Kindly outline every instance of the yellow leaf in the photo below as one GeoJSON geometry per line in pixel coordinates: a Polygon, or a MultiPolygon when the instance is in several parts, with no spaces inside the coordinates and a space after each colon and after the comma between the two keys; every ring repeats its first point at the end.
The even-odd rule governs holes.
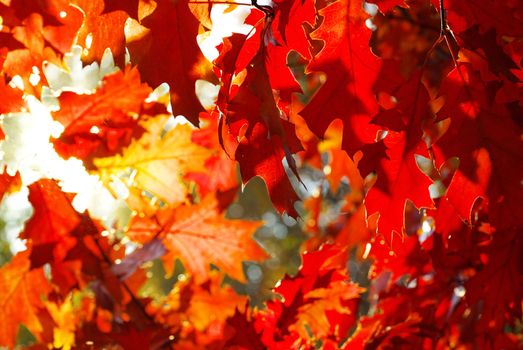
{"type": "Polygon", "coordinates": [[[56,325],[53,331],[53,346],[56,348],[60,348],[63,350],[69,350],[75,343],[75,335],[76,321],[71,299],[67,299],[60,305],[50,302],[46,303],[48,311],[56,325]]]}
{"type": "Polygon", "coordinates": [[[167,121],[167,116],[160,116],[145,122],[143,126],[147,130],[141,138],[132,142],[124,151],[122,155],[117,155],[112,157],[95,159],[94,164],[98,169],[98,173],[105,183],[110,183],[114,175],[128,184],[131,189],[148,192],[158,199],[170,205],[184,202],[188,192],[187,186],[183,182],[183,176],[189,172],[205,172],[204,161],[211,156],[213,151],[191,142],[192,127],[185,124],[179,124],[165,133],[164,127],[167,121]]]}

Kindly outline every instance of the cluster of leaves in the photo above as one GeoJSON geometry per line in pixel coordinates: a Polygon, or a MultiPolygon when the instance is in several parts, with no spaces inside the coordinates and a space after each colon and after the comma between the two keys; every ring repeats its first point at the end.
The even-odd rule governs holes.
{"type": "Polygon", "coordinates": [[[12,347],[27,342],[31,348],[198,349],[390,349],[508,349],[521,347],[523,279],[523,202],[523,71],[522,4],[484,0],[385,0],[276,0],[268,5],[176,0],[0,0],[0,111],[2,127],[1,193],[4,199],[25,190],[33,212],[19,234],[26,247],[0,269],[0,346],[12,347]],[[250,282],[246,261],[260,261],[254,275],[262,274],[267,252],[251,237],[263,223],[226,215],[242,184],[257,176],[263,179],[276,211],[298,219],[306,238],[298,274],[283,277],[262,307],[249,306],[250,282]],[[162,286],[153,293],[143,292],[158,275],[162,286]],[[231,30],[220,27],[227,21],[236,25],[231,30]]]}

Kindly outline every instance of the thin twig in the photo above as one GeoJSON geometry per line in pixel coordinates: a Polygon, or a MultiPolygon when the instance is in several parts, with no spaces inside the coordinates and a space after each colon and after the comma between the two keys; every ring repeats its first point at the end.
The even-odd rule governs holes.
{"type": "MultiPolygon", "coordinates": [[[[136,296],[134,294],[130,288],[126,283],[126,282],[119,279],[120,283],[122,284],[124,288],[129,294],[132,300],[146,317],[147,319],[153,323],[155,323],[154,319],[148,314],[143,306],[136,296]]],[[[99,241],[97,237],[93,237],[96,245],[105,262],[110,266],[113,264],[111,260],[107,255],[101,246],[99,241]]]]}
{"type": "Polygon", "coordinates": [[[273,7],[266,5],[262,5],[258,4],[258,0],[251,0],[251,3],[237,3],[225,1],[206,0],[208,1],[188,1],[189,4],[204,4],[208,5],[217,4],[234,5],[249,6],[253,6],[263,12],[267,18],[273,18],[274,16],[274,11],[273,7]]]}
{"type": "Polygon", "coordinates": [[[448,24],[446,13],[446,10],[444,4],[444,0],[440,0],[439,5],[440,3],[440,30],[441,30],[440,34],[440,38],[444,38],[446,44],[448,48],[453,61],[455,67],[458,68],[457,58],[452,47],[450,37],[455,42],[457,42],[455,37],[448,24]]]}

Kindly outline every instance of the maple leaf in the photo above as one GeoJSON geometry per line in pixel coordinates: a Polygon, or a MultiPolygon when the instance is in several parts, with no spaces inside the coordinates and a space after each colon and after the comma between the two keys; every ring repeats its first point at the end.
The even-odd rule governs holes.
{"type": "MultiPolygon", "coordinates": [[[[11,244],[16,200],[28,195],[35,212],[20,233],[28,247],[0,270],[0,346],[15,347],[20,323],[36,337],[34,347],[71,347],[212,349],[463,348],[497,349],[521,347],[522,336],[517,334],[521,312],[521,225],[518,214],[523,211],[521,137],[523,31],[519,20],[523,9],[519,1],[434,1],[370,0],[380,11],[362,1],[276,0],[269,5],[160,0],[0,0],[0,99],[2,159],[7,167],[0,176],[0,217],[11,244]],[[228,285],[225,273],[240,281],[230,282],[259,301],[258,283],[244,280],[241,261],[266,257],[251,236],[260,223],[226,219],[225,211],[239,190],[234,160],[239,162],[244,183],[256,175],[263,178],[276,209],[294,216],[297,197],[286,174],[289,169],[322,189],[305,200],[308,219],[293,226],[313,235],[304,245],[303,263],[295,277],[285,277],[273,291],[281,296],[260,308],[246,306],[246,295],[239,295],[228,285]],[[139,297],[146,278],[144,265],[160,256],[176,284],[166,296],[139,297]],[[129,228],[113,231],[113,222],[123,208],[134,213],[129,228]],[[174,114],[183,114],[201,130],[195,130],[170,116],[165,108],[170,95],[174,114]],[[199,79],[209,80],[220,93],[206,95],[199,79]],[[110,51],[121,68],[127,58],[139,67],[117,72],[110,51]],[[167,81],[171,93],[160,96],[165,83],[153,92],[139,77],[154,86],[167,81]],[[172,266],[178,257],[185,265],[185,274],[172,266]],[[50,136],[62,156],[83,158],[63,160],[48,141],[50,136]],[[70,206],[74,197],[75,208],[89,208],[81,215],[70,206]],[[203,59],[197,43],[215,66],[203,59]],[[331,241],[344,245],[341,249],[323,243],[331,241]],[[369,287],[368,296],[354,281],[369,287]],[[347,269],[358,271],[350,282],[347,269]],[[401,245],[391,237],[400,232],[401,245]],[[104,226],[90,217],[102,218],[104,226]]],[[[263,271],[288,269],[286,255],[276,268],[269,259],[263,271]]],[[[262,288],[275,276],[264,273],[262,288]]],[[[157,274],[156,265],[146,273],[157,274]]]]}
{"type": "Polygon", "coordinates": [[[43,27],[43,36],[50,45],[60,52],[63,53],[69,52],[75,40],[84,20],[84,15],[79,8],[71,4],[60,1],[48,5],[47,12],[53,15],[56,20],[57,24],[51,22],[50,24],[43,27]]]}
{"type": "Polygon", "coordinates": [[[69,299],[60,304],[56,304],[52,302],[47,302],[46,305],[48,311],[56,325],[53,330],[53,347],[69,350],[75,345],[75,335],[74,333],[79,320],[75,316],[71,299],[69,299]]]}
{"type": "MultiPolygon", "coordinates": [[[[512,71],[516,70],[518,66],[509,55],[506,54],[501,46],[497,42],[497,33],[493,28],[484,33],[479,33],[479,26],[474,26],[459,34],[459,38],[463,40],[467,49],[472,50],[486,60],[488,65],[489,74],[493,73],[499,75],[505,75],[507,79],[513,82],[519,81],[512,71]]],[[[473,63],[475,58],[470,58],[473,63]]]]}
{"type": "Polygon", "coordinates": [[[88,160],[92,157],[107,156],[119,152],[121,148],[127,146],[133,137],[139,136],[143,130],[139,127],[136,115],[140,113],[143,102],[152,90],[146,84],[142,84],[137,69],[128,68],[124,71],[118,71],[105,77],[102,86],[92,95],[81,95],[71,92],[62,92],[59,97],[60,110],[53,113],[53,117],[62,124],[65,128],[59,139],[55,141],[55,146],[60,154],[66,157],[74,156],[88,160]]]}
{"type": "Polygon", "coordinates": [[[111,267],[111,271],[116,275],[122,280],[129,278],[139,267],[145,263],[161,257],[167,252],[161,241],[155,238],[148,242],[125,257],[120,263],[116,264],[111,267]]]}
{"type": "Polygon", "coordinates": [[[419,344],[420,338],[412,334],[419,334],[420,316],[415,313],[402,322],[388,327],[384,329],[381,325],[382,321],[378,317],[367,319],[363,319],[362,325],[357,329],[355,333],[348,341],[345,345],[343,349],[362,348],[393,348],[399,346],[406,348],[413,347],[419,344]],[[415,339],[409,339],[409,336],[415,339]]]}
{"type": "Polygon", "coordinates": [[[315,337],[321,338],[326,337],[332,332],[335,332],[336,327],[345,326],[341,331],[347,331],[348,327],[343,324],[342,315],[352,315],[351,321],[355,321],[354,308],[355,305],[348,304],[347,301],[359,298],[363,290],[356,285],[340,279],[340,281],[332,282],[324,288],[315,288],[303,296],[304,300],[306,304],[299,309],[299,314],[297,317],[297,321],[290,329],[298,332],[303,339],[308,337],[307,328],[311,329],[315,337]]]}
{"type": "Polygon", "coordinates": [[[167,117],[159,116],[142,124],[146,131],[140,139],[132,141],[130,145],[119,155],[107,158],[98,158],[94,160],[94,165],[103,181],[110,183],[111,177],[115,175],[123,179],[130,177],[129,187],[148,192],[168,204],[173,205],[186,201],[188,191],[182,180],[184,175],[190,172],[205,172],[204,162],[213,154],[212,150],[204,148],[191,142],[192,132],[191,126],[184,124],[180,124],[165,132],[167,117]]]}
{"type": "Polygon", "coordinates": [[[378,75],[380,67],[380,60],[369,50],[369,43],[371,32],[364,23],[370,17],[363,11],[363,2],[340,0],[331,3],[318,12],[323,18],[323,22],[311,35],[312,40],[321,40],[324,46],[307,67],[307,72],[322,73],[326,75],[326,81],[299,114],[304,118],[312,131],[321,139],[332,121],[339,118],[343,121],[344,129],[342,148],[351,156],[364,145],[373,142],[376,136],[377,128],[370,124],[371,117],[378,111],[378,107],[373,90],[373,85],[378,75]]]}
{"type": "Polygon", "coordinates": [[[0,318],[0,345],[10,347],[14,347],[18,330],[19,324],[23,324],[38,339],[40,334],[44,331],[43,325],[39,318],[40,313],[46,308],[41,298],[47,296],[51,289],[42,269],[36,269],[30,270],[30,259],[29,261],[30,249],[16,255],[10,263],[0,268],[0,305],[2,309],[2,314],[0,318]]]}
{"type": "MultiPolygon", "coordinates": [[[[305,28],[305,24],[313,24],[315,17],[314,1],[275,1],[275,17],[272,23],[273,33],[277,32],[281,38],[274,38],[277,44],[269,46],[270,49],[280,47],[282,47],[281,43],[283,42],[289,47],[285,47],[286,52],[293,50],[297,51],[300,55],[307,59],[311,57],[309,52],[310,46],[305,28]]],[[[269,53],[268,58],[272,55],[269,53]]],[[[285,54],[286,59],[288,54],[285,54]]]]}
{"type": "Polygon", "coordinates": [[[220,209],[219,202],[211,196],[206,196],[199,205],[189,205],[181,206],[175,209],[164,209],[158,211],[155,218],[146,218],[134,217],[127,233],[131,239],[143,241],[154,236],[162,238],[168,253],[164,258],[165,262],[173,263],[175,257],[179,256],[187,269],[194,277],[197,282],[203,281],[209,274],[209,264],[214,264],[224,272],[239,280],[244,280],[241,261],[248,260],[258,260],[265,256],[262,250],[252,238],[254,232],[261,223],[226,219],[220,209]]]}
{"type": "Polygon", "coordinates": [[[199,23],[190,11],[187,1],[182,0],[174,2],[169,0],[159,0],[154,11],[141,20],[141,25],[147,29],[146,34],[137,38],[129,37],[127,43],[132,63],[137,65],[143,79],[151,86],[156,86],[164,82],[169,83],[171,94],[171,104],[174,115],[184,115],[193,125],[198,125],[198,114],[204,110],[195,93],[195,86],[196,80],[204,78],[210,71],[210,63],[205,60],[198,46],[196,39],[199,23]]]}

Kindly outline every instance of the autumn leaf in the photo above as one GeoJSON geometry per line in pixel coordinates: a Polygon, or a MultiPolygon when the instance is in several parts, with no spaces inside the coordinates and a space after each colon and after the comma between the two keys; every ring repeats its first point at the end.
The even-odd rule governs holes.
{"type": "Polygon", "coordinates": [[[474,25],[480,25],[483,33],[495,27],[498,34],[519,37],[523,35],[523,29],[518,24],[517,14],[520,9],[520,4],[512,3],[506,3],[498,4],[490,0],[482,0],[471,2],[462,2],[458,0],[452,0],[446,5],[449,10],[449,20],[451,27],[457,32],[462,32],[474,25]]]}
{"type": "Polygon", "coordinates": [[[194,277],[197,282],[203,281],[209,274],[209,267],[211,263],[232,277],[240,280],[244,280],[241,262],[245,260],[259,260],[265,256],[264,252],[252,238],[253,233],[260,226],[259,222],[254,222],[235,220],[227,220],[221,211],[218,201],[211,196],[207,196],[200,204],[181,206],[175,209],[165,209],[158,211],[156,217],[151,219],[137,216],[133,219],[127,233],[131,239],[143,241],[154,236],[162,238],[168,253],[163,259],[167,264],[168,270],[172,270],[172,264],[176,257],[180,257],[186,268],[194,277]]]}
{"type": "Polygon", "coordinates": [[[376,136],[377,128],[370,124],[371,118],[378,110],[373,87],[379,72],[381,63],[369,48],[369,43],[371,31],[366,27],[365,22],[368,17],[363,8],[363,2],[340,0],[331,3],[320,10],[319,15],[323,17],[323,22],[316,30],[311,33],[311,39],[323,41],[323,47],[307,67],[307,72],[325,74],[325,82],[299,114],[305,119],[309,127],[318,137],[322,137],[333,120],[340,118],[344,126],[344,133],[342,147],[351,156],[365,144],[373,142],[376,136]]]}
{"type": "Polygon", "coordinates": [[[493,240],[489,246],[484,249],[484,252],[488,254],[488,261],[484,269],[471,279],[466,286],[469,290],[467,297],[468,302],[481,304],[485,317],[477,326],[487,330],[499,330],[513,319],[521,317],[522,311],[520,307],[516,306],[521,299],[523,280],[519,267],[520,259],[523,249],[523,245],[521,237],[515,230],[496,232],[493,240]]]}
{"type": "Polygon", "coordinates": [[[220,121],[224,124],[219,127],[222,145],[227,153],[239,162],[243,182],[245,183],[255,176],[260,176],[265,182],[272,201],[277,210],[288,214],[294,217],[298,215],[294,205],[298,198],[286,173],[281,160],[285,159],[292,172],[297,176],[297,170],[292,154],[300,151],[302,147],[294,132],[294,125],[287,120],[277,105],[272,89],[268,71],[265,64],[265,47],[256,45],[256,40],[247,38],[242,35],[235,34],[223,47],[219,57],[215,62],[223,71],[222,79],[226,82],[222,87],[217,104],[217,108],[226,114],[225,120],[220,121]],[[244,82],[239,86],[234,85],[232,78],[241,71],[245,72],[244,82]],[[239,51],[232,43],[241,44],[245,51],[239,51]],[[254,47],[257,53],[252,57],[243,55],[250,55],[254,47]],[[251,62],[247,67],[243,67],[247,62],[251,62]]]}
{"type": "Polygon", "coordinates": [[[33,247],[33,251],[31,257],[32,267],[39,267],[44,264],[63,260],[66,256],[70,248],[76,244],[76,239],[70,235],[75,228],[79,225],[81,220],[79,215],[73,208],[70,201],[55,182],[47,179],[43,179],[31,185],[30,188],[29,199],[34,208],[34,212],[21,235],[22,238],[31,240],[33,247]],[[53,252],[49,257],[45,252],[53,252]]]}
{"type": "Polygon", "coordinates": [[[282,296],[282,300],[274,300],[268,303],[268,310],[259,315],[257,321],[263,330],[265,342],[271,349],[276,349],[293,344],[293,348],[310,338],[325,339],[332,337],[339,340],[343,338],[355,321],[354,310],[357,304],[355,302],[363,290],[356,285],[348,282],[348,277],[343,263],[346,252],[334,246],[325,244],[319,251],[303,254],[303,264],[298,275],[292,278],[288,277],[282,280],[279,285],[274,291],[282,296]]]}
{"type": "Polygon", "coordinates": [[[10,193],[15,192],[19,190],[21,186],[21,180],[20,175],[21,174],[17,173],[13,176],[10,175],[6,172],[2,173],[4,174],[0,174],[0,201],[6,194],[10,193]]]}
{"type": "Polygon", "coordinates": [[[493,219],[501,227],[520,224],[519,217],[510,214],[522,210],[520,198],[523,194],[519,182],[523,173],[521,149],[523,145],[518,133],[518,129],[504,104],[489,101],[485,84],[480,79],[477,72],[468,64],[461,64],[452,71],[444,82],[440,94],[445,103],[438,113],[439,119],[450,118],[452,127],[436,142],[443,155],[438,160],[455,156],[459,157],[460,163],[445,195],[455,205],[463,220],[469,219],[472,206],[477,197],[488,198],[493,219]]]}
{"type": "Polygon", "coordinates": [[[197,284],[190,274],[184,274],[182,278],[166,297],[160,299],[157,303],[153,303],[148,309],[158,322],[173,325],[170,332],[181,333],[180,346],[190,346],[192,338],[196,336],[195,347],[208,347],[223,341],[227,334],[226,319],[232,316],[239,309],[244,309],[247,301],[246,296],[237,294],[231,286],[223,283],[223,275],[216,270],[209,273],[209,279],[197,284]],[[207,337],[199,335],[207,333],[207,337]],[[182,333],[179,328],[183,328],[182,333]]]}
{"type": "Polygon", "coordinates": [[[31,81],[30,77],[42,66],[43,61],[58,62],[60,54],[64,53],[70,50],[77,33],[82,23],[83,16],[79,9],[65,2],[57,2],[35,3],[22,0],[15,0],[2,5],[0,12],[2,19],[2,39],[0,39],[0,47],[8,48],[3,69],[10,77],[21,75],[26,90],[33,90],[38,93],[42,83],[41,79],[31,81]]]}
{"type": "Polygon", "coordinates": [[[159,0],[154,11],[141,20],[140,25],[147,29],[146,34],[137,38],[128,36],[127,41],[131,59],[131,63],[137,65],[141,75],[145,82],[152,86],[156,86],[164,82],[169,83],[171,94],[171,104],[174,115],[183,115],[195,125],[198,125],[198,114],[204,110],[195,94],[195,81],[203,78],[210,72],[210,65],[204,58],[198,46],[196,39],[198,32],[198,22],[189,9],[187,1],[183,0],[176,1],[164,0],[159,0]]]}
{"type": "Polygon", "coordinates": [[[278,0],[268,3],[195,0],[0,0],[0,164],[0,348],[125,349],[324,349],[517,349],[523,344],[521,331],[523,282],[522,262],[523,96],[523,6],[520,1],[278,0]],[[279,217],[265,199],[266,188],[279,217]],[[102,185],[103,195],[92,190],[102,185]]]}
{"type": "Polygon", "coordinates": [[[0,305],[2,309],[0,320],[0,345],[10,347],[15,345],[19,324],[23,324],[38,339],[40,334],[44,331],[44,326],[39,318],[40,314],[45,308],[42,298],[47,296],[52,289],[41,268],[30,270],[30,259],[29,261],[30,250],[18,254],[11,262],[0,269],[0,305]]]}
{"type": "Polygon", "coordinates": [[[104,13],[105,4],[103,0],[75,0],[71,2],[78,7],[83,13],[84,17],[82,25],[75,39],[75,44],[79,45],[85,48],[83,59],[86,63],[90,63],[94,61],[100,61],[107,47],[110,49],[116,62],[120,67],[124,67],[125,53],[125,39],[124,26],[128,16],[124,11],[113,11],[109,13],[104,13]]]}
{"type": "Polygon", "coordinates": [[[0,93],[2,97],[2,103],[0,109],[0,114],[10,113],[14,112],[18,112],[25,104],[22,97],[23,96],[23,92],[10,86],[6,84],[3,76],[0,80],[0,93]]]}
{"type": "Polygon", "coordinates": [[[205,172],[204,163],[213,153],[213,151],[194,144],[191,140],[193,130],[191,126],[184,124],[179,124],[169,130],[165,130],[167,118],[161,115],[142,124],[146,131],[140,139],[135,140],[119,155],[107,158],[98,158],[94,160],[94,164],[103,181],[110,183],[113,175],[124,179],[124,183],[129,183],[129,188],[133,188],[148,192],[157,198],[170,205],[182,203],[187,199],[188,190],[183,181],[184,175],[190,172],[205,172]]]}
{"type": "Polygon", "coordinates": [[[290,329],[299,333],[302,338],[308,338],[307,328],[311,329],[315,337],[321,338],[326,337],[338,327],[343,324],[342,317],[348,318],[350,322],[354,322],[355,318],[354,311],[354,303],[346,303],[351,300],[358,299],[363,290],[356,285],[346,281],[341,280],[330,283],[326,288],[317,288],[304,295],[305,304],[300,308],[296,323],[290,329]],[[352,319],[347,316],[352,314],[352,319]]]}
{"type": "Polygon", "coordinates": [[[184,177],[198,183],[200,195],[204,197],[209,193],[218,191],[223,192],[229,191],[239,186],[239,179],[237,175],[237,169],[236,162],[230,159],[228,155],[221,148],[218,135],[218,121],[212,115],[201,114],[200,119],[203,126],[199,129],[194,131],[192,135],[192,142],[215,152],[205,162],[205,171],[201,172],[190,172],[184,177]],[[216,174],[220,174],[220,176],[213,176],[216,174]]]}
{"type": "Polygon", "coordinates": [[[376,4],[381,12],[385,13],[396,6],[399,6],[404,5],[404,0],[372,0],[368,2],[371,3],[376,4]]]}
{"type": "Polygon", "coordinates": [[[139,136],[143,130],[138,124],[138,120],[136,116],[140,114],[143,102],[152,90],[146,84],[142,84],[137,70],[129,67],[124,71],[118,71],[105,77],[100,88],[93,94],[79,94],[72,92],[62,92],[59,98],[60,109],[53,113],[53,117],[63,125],[65,129],[59,138],[54,142],[58,152],[65,157],[73,156],[89,160],[93,157],[107,156],[120,152],[122,148],[128,145],[133,137],[139,136]]]}
{"type": "Polygon", "coordinates": [[[225,345],[228,348],[240,350],[261,350],[266,349],[266,345],[260,340],[260,333],[255,327],[253,320],[244,312],[236,310],[233,316],[228,318],[227,325],[230,330],[233,334],[229,336],[225,345]]]}

